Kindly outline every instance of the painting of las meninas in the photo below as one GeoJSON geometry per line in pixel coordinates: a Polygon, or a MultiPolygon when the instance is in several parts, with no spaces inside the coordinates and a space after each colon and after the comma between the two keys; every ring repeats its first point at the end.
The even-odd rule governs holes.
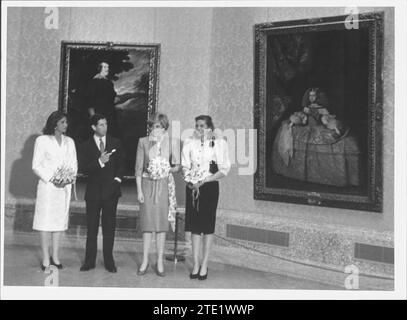
{"type": "Polygon", "coordinates": [[[375,211],[382,211],[382,88],[381,77],[383,41],[383,13],[369,13],[354,17],[351,25],[347,16],[261,24],[255,25],[255,120],[255,125],[258,130],[258,170],[255,177],[255,198],[259,199],[375,211]]]}
{"type": "Polygon", "coordinates": [[[68,133],[78,145],[92,134],[89,118],[95,113],[103,114],[106,118],[108,123],[108,134],[121,140],[124,148],[126,161],[126,177],[134,176],[135,161],[138,138],[147,135],[147,116],[156,110],[158,90],[159,44],[92,43],[72,42],[62,41],[61,70],[60,109],[68,114],[70,124],[68,133]]]}

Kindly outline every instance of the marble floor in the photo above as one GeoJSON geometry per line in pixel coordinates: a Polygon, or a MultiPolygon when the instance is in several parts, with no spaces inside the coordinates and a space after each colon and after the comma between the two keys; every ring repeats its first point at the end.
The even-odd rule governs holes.
{"type": "MultiPolygon", "coordinates": [[[[115,257],[118,273],[112,274],[104,270],[101,251],[98,255],[98,259],[96,269],[86,272],[78,272],[84,252],[82,249],[70,248],[63,248],[60,255],[63,263],[66,267],[58,273],[58,285],[66,287],[116,287],[147,288],[219,288],[230,289],[234,288],[245,289],[265,289],[344,290],[340,288],[308,280],[295,278],[277,274],[259,271],[214,262],[210,262],[207,281],[190,280],[188,276],[192,266],[189,256],[184,262],[173,263],[169,261],[165,262],[166,277],[158,277],[151,268],[145,276],[137,276],[137,267],[141,261],[141,253],[127,252],[115,252],[115,257]]],[[[4,286],[44,286],[48,274],[43,273],[40,269],[41,254],[40,247],[14,244],[6,244],[4,248],[4,286]]]]}

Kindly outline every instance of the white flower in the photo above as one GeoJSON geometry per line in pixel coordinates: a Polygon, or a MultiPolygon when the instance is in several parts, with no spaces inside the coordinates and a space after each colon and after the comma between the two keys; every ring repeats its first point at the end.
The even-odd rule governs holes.
{"type": "Polygon", "coordinates": [[[154,180],[162,179],[168,177],[170,170],[171,167],[168,160],[162,157],[158,156],[150,160],[147,169],[147,174],[148,172],[150,178],[154,180]]]}
{"type": "Polygon", "coordinates": [[[203,181],[209,174],[207,171],[196,166],[189,169],[184,169],[184,180],[188,183],[190,183],[195,184],[203,181]]]}
{"type": "Polygon", "coordinates": [[[75,170],[67,165],[65,164],[61,165],[56,171],[53,176],[53,180],[60,181],[68,181],[66,180],[73,181],[76,177],[75,170]]]}

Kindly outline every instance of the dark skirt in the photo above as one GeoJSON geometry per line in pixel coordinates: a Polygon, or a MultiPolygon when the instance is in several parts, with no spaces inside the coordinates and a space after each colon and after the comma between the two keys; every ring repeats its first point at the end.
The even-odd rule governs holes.
{"type": "Polygon", "coordinates": [[[195,200],[195,204],[193,201],[192,190],[188,187],[186,187],[186,202],[185,225],[185,231],[195,234],[213,234],[215,230],[216,217],[216,213],[219,196],[219,181],[213,181],[203,184],[199,189],[199,201],[195,200]]]}

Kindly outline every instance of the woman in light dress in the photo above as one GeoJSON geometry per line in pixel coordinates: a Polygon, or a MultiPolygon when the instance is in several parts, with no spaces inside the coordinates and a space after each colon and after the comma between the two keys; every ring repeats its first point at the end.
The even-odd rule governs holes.
{"type": "Polygon", "coordinates": [[[156,275],[165,276],[163,257],[166,233],[168,230],[169,223],[168,216],[171,204],[175,202],[175,185],[172,174],[180,170],[180,149],[178,141],[169,137],[167,130],[169,126],[167,115],[158,113],[152,116],[148,121],[149,131],[149,135],[139,139],[137,150],[135,171],[137,187],[138,199],[141,213],[140,220],[141,229],[143,233],[143,260],[138,270],[138,275],[143,275],[147,272],[149,265],[149,250],[153,232],[156,234],[157,256],[157,264],[155,268],[156,275]],[[150,159],[154,159],[159,156],[163,158],[171,165],[170,176],[154,180],[147,171],[150,159]]]}
{"type": "Polygon", "coordinates": [[[32,164],[32,168],[34,172],[39,178],[35,206],[35,210],[33,224],[33,229],[40,231],[41,237],[41,243],[43,258],[41,268],[44,272],[51,264],[60,269],[64,268],[59,259],[59,245],[60,237],[63,231],[67,230],[68,226],[69,208],[71,196],[71,190],[77,171],[77,159],[75,145],[73,140],[65,135],[68,126],[67,115],[59,111],[55,111],[48,118],[42,135],[36,139],[32,164]],[[52,242],[52,256],[49,255],[52,242]],[[61,174],[61,169],[66,173],[61,174]]]}

